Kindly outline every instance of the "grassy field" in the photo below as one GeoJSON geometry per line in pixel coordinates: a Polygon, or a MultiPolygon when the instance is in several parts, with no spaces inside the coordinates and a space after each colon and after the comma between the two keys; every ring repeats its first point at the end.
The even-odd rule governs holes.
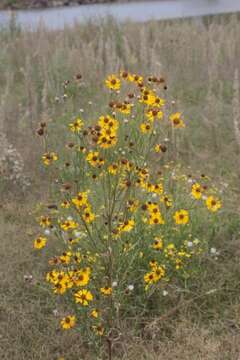
{"type": "Polygon", "coordinates": [[[111,19],[103,23],[90,23],[67,28],[63,31],[51,32],[41,27],[35,32],[23,32],[12,22],[11,27],[0,31],[0,143],[1,199],[0,210],[1,233],[0,250],[1,255],[0,276],[0,359],[23,360],[64,359],[68,360],[105,358],[93,354],[76,331],[62,334],[54,308],[63,311],[64,303],[57,303],[41,284],[42,274],[47,264],[32,249],[32,237],[35,225],[32,213],[37,203],[44,201],[47,195],[48,177],[38,163],[43,150],[36,133],[39,122],[48,120],[56,124],[56,131],[51,140],[54,145],[60,144],[61,126],[57,125],[58,119],[80,109],[93,116],[104,108],[101,93],[103,79],[107,74],[124,68],[144,75],[151,74],[165,76],[167,83],[163,96],[175,102],[184,113],[188,126],[180,142],[178,155],[186,165],[212,175],[218,181],[226,184],[226,196],[224,224],[213,239],[213,244],[220,252],[219,260],[205,264],[202,276],[196,283],[193,294],[179,299],[169,296],[173,311],[148,323],[141,337],[136,338],[126,323],[126,331],[114,359],[181,359],[238,360],[240,355],[240,289],[239,285],[240,226],[239,221],[240,131],[239,64],[240,50],[240,22],[237,15],[206,18],[202,21],[194,20],[159,22],[140,24],[126,23],[120,26],[111,19]],[[63,100],[64,91],[64,81],[73,79],[79,73],[83,76],[79,86],[74,81],[68,91],[68,101],[63,100]],[[26,178],[31,185],[24,189],[26,178]],[[18,179],[15,185],[10,178],[18,179]]]}

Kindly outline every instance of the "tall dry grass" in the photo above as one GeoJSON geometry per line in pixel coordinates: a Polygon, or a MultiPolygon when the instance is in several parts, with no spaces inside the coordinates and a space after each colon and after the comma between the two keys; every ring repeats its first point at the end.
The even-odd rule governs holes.
{"type": "Polygon", "coordinates": [[[86,109],[91,117],[102,107],[101,100],[97,94],[102,85],[102,80],[106,74],[125,68],[134,72],[160,74],[167,78],[168,88],[163,96],[176,100],[180,109],[184,109],[189,125],[186,135],[181,142],[180,152],[188,162],[192,161],[191,153],[198,158],[202,168],[224,174],[234,169],[236,174],[236,163],[239,163],[238,131],[236,110],[239,97],[237,74],[240,66],[240,21],[237,15],[206,18],[202,21],[196,20],[184,20],[159,22],[154,21],[143,24],[134,24],[129,22],[120,25],[112,19],[101,22],[91,22],[87,24],[77,24],[72,28],[66,28],[60,31],[52,32],[41,26],[35,32],[21,31],[13,22],[10,28],[0,31],[0,88],[1,118],[2,126],[9,142],[18,150],[25,162],[26,173],[30,173],[36,168],[35,161],[41,154],[35,132],[38,123],[43,120],[56,119],[64,113],[71,114],[81,108],[86,109]],[[55,101],[56,96],[61,97],[64,93],[63,82],[74,77],[75,73],[82,73],[83,79],[80,89],[72,89],[71,96],[64,104],[55,101]],[[94,104],[90,108],[86,102],[90,95],[94,104]]]}
{"type": "MultiPolygon", "coordinates": [[[[6,155],[10,147],[21,165],[20,178],[28,174],[35,190],[40,189],[40,201],[44,195],[42,182],[46,176],[37,165],[42,149],[35,131],[40,121],[51,121],[56,130],[56,135],[52,142],[61,142],[61,120],[63,116],[67,119],[73,112],[83,108],[91,119],[104,108],[100,97],[103,77],[122,68],[145,74],[160,74],[167,78],[168,88],[163,96],[176,100],[180,109],[184,110],[189,125],[179,145],[180,156],[188,163],[221,176],[236,185],[236,196],[239,173],[239,119],[240,23],[237,15],[216,17],[202,21],[189,20],[136,24],[128,23],[119,25],[111,19],[101,23],[78,24],[63,31],[51,32],[41,26],[36,32],[22,31],[13,23],[9,29],[1,29],[0,37],[0,158],[6,155]],[[83,77],[80,87],[73,86],[68,101],[62,101],[61,97],[64,93],[63,82],[79,72],[83,77]],[[93,100],[92,106],[87,103],[89,97],[93,100]]],[[[95,359],[90,350],[83,345],[78,333],[59,333],[58,319],[54,322],[53,312],[55,305],[38,282],[45,266],[31,249],[35,227],[31,214],[37,196],[28,196],[18,203],[15,196],[8,193],[7,202],[0,201],[0,252],[2,256],[0,266],[0,359],[23,360],[59,359],[62,354],[67,359],[95,359]]],[[[180,359],[239,360],[239,329],[240,325],[239,292],[239,217],[230,213],[228,224],[214,235],[213,245],[221,249],[219,261],[208,264],[194,291],[198,294],[216,288],[222,290],[213,293],[198,302],[187,304],[164,321],[150,323],[143,338],[135,338],[128,328],[122,345],[120,359],[180,359]]],[[[224,211],[229,212],[228,203],[224,211]]],[[[59,303],[60,312],[64,305],[59,303]]],[[[7,185],[12,190],[9,181],[7,185]]]]}

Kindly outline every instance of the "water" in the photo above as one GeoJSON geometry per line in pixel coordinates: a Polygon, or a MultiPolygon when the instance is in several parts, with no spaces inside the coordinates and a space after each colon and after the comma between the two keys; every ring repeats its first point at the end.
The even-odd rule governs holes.
{"type": "MultiPolygon", "coordinates": [[[[198,16],[240,11],[240,0],[161,0],[157,1],[152,1],[110,4],[105,4],[87,5],[39,10],[22,10],[16,12],[16,18],[18,23],[25,28],[36,28],[40,23],[44,24],[51,29],[62,29],[65,25],[69,26],[77,22],[83,22],[95,18],[102,18],[110,15],[120,21],[129,20],[143,22],[152,19],[168,19],[186,17],[198,16]]],[[[11,15],[10,11],[0,11],[0,25],[4,25],[8,23],[11,15]]]]}

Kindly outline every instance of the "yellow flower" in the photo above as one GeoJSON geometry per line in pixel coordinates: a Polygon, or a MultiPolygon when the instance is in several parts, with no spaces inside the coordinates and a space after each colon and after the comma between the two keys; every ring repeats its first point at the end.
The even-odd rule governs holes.
{"type": "Polygon", "coordinates": [[[76,272],[73,277],[74,284],[77,286],[84,286],[88,285],[88,284],[90,280],[90,275],[89,277],[90,273],[88,271],[82,270],[80,270],[76,272]]]}
{"type": "Polygon", "coordinates": [[[75,221],[71,220],[68,220],[64,221],[64,222],[60,224],[60,227],[65,231],[66,231],[77,228],[78,226],[78,225],[75,221]]]}
{"type": "Polygon", "coordinates": [[[58,159],[58,157],[56,153],[54,152],[47,152],[49,153],[44,153],[42,157],[44,164],[48,166],[49,165],[55,161],[59,160],[58,159]]]}
{"type": "Polygon", "coordinates": [[[79,192],[77,196],[78,197],[73,198],[72,201],[72,203],[78,208],[82,208],[80,207],[87,206],[88,204],[88,197],[87,192],[79,192]]]}
{"type": "Polygon", "coordinates": [[[80,290],[74,294],[76,303],[79,303],[84,306],[88,306],[90,301],[92,301],[93,300],[93,296],[91,292],[86,289],[82,289],[84,290],[80,290]]]}
{"type": "Polygon", "coordinates": [[[155,237],[154,242],[152,246],[153,249],[158,250],[162,250],[163,248],[163,240],[161,238],[157,237],[155,237]]]}
{"type": "Polygon", "coordinates": [[[148,109],[145,114],[148,119],[148,121],[152,121],[151,122],[155,120],[156,119],[161,120],[163,117],[163,112],[156,108],[151,108],[153,109],[148,109]]]}
{"type": "Polygon", "coordinates": [[[154,280],[152,281],[157,282],[161,279],[161,278],[165,276],[165,268],[162,266],[156,266],[155,268],[154,266],[153,272],[154,280]]]}
{"type": "Polygon", "coordinates": [[[139,205],[139,201],[138,200],[134,200],[130,199],[129,201],[128,199],[127,206],[127,207],[129,211],[134,213],[137,209],[139,205]]]}
{"type": "Polygon", "coordinates": [[[92,223],[95,219],[95,214],[92,212],[90,207],[89,207],[85,209],[83,214],[82,216],[83,220],[87,223],[92,223]]]}
{"type": "Polygon", "coordinates": [[[67,209],[71,206],[70,205],[69,201],[65,200],[61,203],[61,207],[65,209],[67,209]]]}
{"type": "Polygon", "coordinates": [[[134,82],[138,85],[143,83],[143,77],[139,75],[135,74],[129,74],[128,78],[127,80],[131,82],[134,82]]]}
{"type": "Polygon", "coordinates": [[[90,314],[92,316],[90,317],[97,318],[99,317],[99,310],[97,309],[93,309],[90,314]]]}
{"type": "Polygon", "coordinates": [[[201,199],[202,195],[202,190],[203,192],[202,186],[198,183],[196,183],[192,185],[192,189],[191,192],[193,197],[198,200],[201,199]]]}
{"type": "Polygon", "coordinates": [[[130,232],[133,228],[135,224],[135,223],[134,219],[128,219],[130,220],[126,220],[124,223],[120,224],[119,229],[122,232],[130,232]]]}
{"type": "Polygon", "coordinates": [[[62,282],[60,282],[56,284],[54,288],[54,293],[62,295],[66,292],[67,288],[66,284],[62,282]]]}
{"type": "Polygon", "coordinates": [[[78,133],[80,132],[82,128],[84,123],[83,122],[80,118],[77,118],[74,122],[69,124],[69,127],[72,132],[78,133]]]}
{"type": "Polygon", "coordinates": [[[173,202],[171,198],[169,198],[171,197],[167,195],[163,195],[160,200],[162,202],[165,204],[166,208],[168,208],[172,207],[173,202]]]}
{"type": "Polygon", "coordinates": [[[109,130],[108,129],[115,131],[118,129],[119,125],[118,121],[114,118],[108,115],[104,116],[100,116],[99,120],[98,121],[98,125],[103,129],[109,130]]]}
{"type": "Polygon", "coordinates": [[[165,102],[165,100],[161,98],[157,97],[156,96],[155,101],[153,104],[154,107],[156,107],[160,108],[164,106],[165,102]]]}
{"type": "Polygon", "coordinates": [[[172,114],[169,118],[172,123],[173,127],[176,128],[184,128],[185,126],[184,122],[181,118],[181,113],[179,112],[172,114]]]}
{"type": "Polygon", "coordinates": [[[163,218],[162,217],[161,213],[157,213],[155,214],[151,214],[149,218],[149,224],[152,225],[165,224],[165,222],[163,218]]]}
{"type": "Polygon", "coordinates": [[[100,292],[104,295],[108,296],[112,294],[112,288],[110,287],[102,287],[104,288],[100,288],[100,292]]]}
{"type": "Polygon", "coordinates": [[[154,93],[150,92],[144,94],[144,91],[143,94],[140,100],[138,101],[141,103],[143,103],[150,106],[153,106],[154,102],[155,104],[156,97],[154,93]]]}
{"type": "Polygon", "coordinates": [[[117,164],[114,163],[110,165],[109,164],[108,171],[111,175],[116,175],[118,171],[118,167],[119,168],[117,164]]]}
{"type": "Polygon", "coordinates": [[[189,221],[189,214],[187,210],[181,209],[183,210],[176,211],[174,217],[176,224],[187,224],[189,221]]]}
{"type": "Polygon", "coordinates": [[[152,271],[148,273],[147,272],[144,276],[144,280],[146,284],[147,283],[149,285],[153,283],[154,281],[154,275],[152,271]]]}
{"type": "Polygon", "coordinates": [[[143,123],[141,124],[140,125],[140,129],[143,134],[145,134],[151,132],[152,128],[152,125],[149,123],[143,123]]]}
{"type": "Polygon", "coordinates": [[[62,328],[66,330],[74,327],[76,323],[76,318],[77,317],[73,316],[70,315],[66,317],[61,320],[61,324],[62,328]]]}
{"type": "Polygon", "coordinates": [[[108,88],[112,90],[119,90],[121,86],[121,82],[119,78],[114,75],[109,75],[107,79],[105,80],[105,84],[107,87],[108,88]]]}
{"type": "Polygon", "coordinates": [[[46,245],[47,239],[44,237],[39,236],[36,240],[35,238],[34,244],[34,248],[37,249],[41,249],[45,247],[46,245]]]}
{"type": "Polygon", "coordinates": [[[215,212],[219,210],[222,206],[221,201],[218,199],[212,196],[209,196],[206,200],[206,205],[209,210],[213,212],[215,212]]]}
{"type": "Polygon", "coordinates": [[[41,216],[40,219],[40,223],[39,221],[40,226],[44,227],[42,228],[49,227],[51,225],[51,221],[50,217],[46,216],[41,216]]]}
{"type": "Polygon", "coordinates": [[[170,245],[169,243],[164,251],[166,257],[173,257],[175,255],[176,249],[175,245],[172,243],[170,243],[170,245]]]}
{"type": "Polygon", "coordinates": [[[99,157],[99,152],[96,152],[90,151],[87,156],[86,159],[93,167],[100,167],[104,164],[104,160],[103,159],[99,157]]]}
{"type": "Polygon", "coordinates": [[[116,109],[117,110],[121,113],[127,115],[129,115],[131,113],[132,107],[133,105],[129,103],[124,103],[122,104],[117,104],[116,109]]]}
{"type": "Polygon", "coordinates": [[[70,252],[65,252],[60,256],[60,260],[62,264],[69,264],[71,260],[72,253],[70,252]]]}
{"type": "Polygon", "coordinates": [[[104,327],[102,325],[98,325],[96,326],[92,326],[92,328],[97,335],[102,336],[103,336],[104,332],[104,327]]]}
{"type": "Polygon", "coordinates": [[[108,136],[103,130],[102,133],[100,135],[97,143],[101,148],[106,149],[107,149],[117,144],[117,138],[113,132],[112,134],[110,130],[108,130],[110,134],[108,136]]]}

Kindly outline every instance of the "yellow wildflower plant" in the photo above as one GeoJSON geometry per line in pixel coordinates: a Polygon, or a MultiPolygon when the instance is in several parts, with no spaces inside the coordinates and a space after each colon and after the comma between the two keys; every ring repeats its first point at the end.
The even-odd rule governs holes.
{"type": "Polygon", "coordinates": [[[121,321],[130,318],[141,319],[142,314],[152,316],[171,304],[162,301],[162,293],[185,287],[197,278],[196,273],[201,270],[202,258],[209,256],[212,232],[205,231],[209,223],[214,227],[217,222],[217,214],[211,214],[220,211],[222,204],[218,191],[209,177],[191,173],[190,168],[180,164],[180,150],[181,142],[176,141],[178,134],[177,127],[183,129],[186,125],[181,112],[168,100],[163,98],[162,85],[167,85],[162,77],[150,76],[146,78],[138,74],[122,71],[107,77],[105,84],[109,91],[107,110],[104,114],[84,111],[86,121],[82,121],[76,112],[67,120],[65,115],[66,143],[59,142],[55,153],[47,148],[51,143],[51,131],[48,132],[42,159],[45,165],[49,165],[57,161],[57,166],[47,167],[52,174],[51,201],[51,205],[43,206],[37,210],[38,238],[34,239],[34,248],[39,249],[44,248],[43,254],[51,253],[47,262],[46,285],[57,299],[59,296],[69,310],[69,315],[59,321],[63,329],[78,327],[81,337],[98,346],[107,341],[113,345],[111,336],[121,325],[121,321]]]}

